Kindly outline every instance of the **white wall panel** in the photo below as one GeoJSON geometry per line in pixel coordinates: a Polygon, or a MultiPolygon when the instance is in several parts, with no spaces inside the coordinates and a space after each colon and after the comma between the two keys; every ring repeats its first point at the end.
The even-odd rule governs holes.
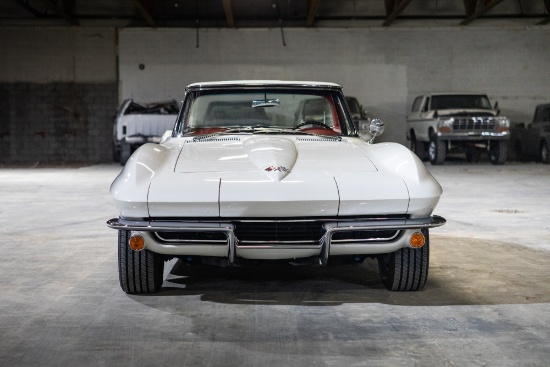
{"type": "Polygon", "coordinates": [[[550,101],[550,29],[546,27],[512,27],[482,28],[478,27],[405,28],[321,29],[284,29],[285,47],[279,29],[199,29],[197,46],[197,31],[193,29],[144,29],[126,28],[119,32],[119,99],[131,97],[144,101],[172,98],[182,99],[184,87],[189,83],[201,81],[247,79],[315,80],[336,82],[343,86],[346,94],[357,96],[371,114],[386,121],[387,128],[382,140],[405,143],[404,120],[413,98],[420,93],[434,91],[471,91],[486,92],[494,100],[498,100],[503,114],[507,115],[514,121],[529,120],[536,104],[550,101]]]}

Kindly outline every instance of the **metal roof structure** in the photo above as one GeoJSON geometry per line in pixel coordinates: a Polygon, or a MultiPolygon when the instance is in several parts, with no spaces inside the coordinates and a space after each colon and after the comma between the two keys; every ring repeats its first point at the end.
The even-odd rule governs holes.
{"type": "Polygon", "coordinates": [[[204,28],[305,27],[348,27],[377,26],[384,27],[395,26],[426,25],[430,26],[445,25],[467,26],[481,21],[485,24],[534,26],[549,24],[550,0],[92,0],[1,0],[0,5],[0,27],[11,26],[84,26],[204,28]]]}

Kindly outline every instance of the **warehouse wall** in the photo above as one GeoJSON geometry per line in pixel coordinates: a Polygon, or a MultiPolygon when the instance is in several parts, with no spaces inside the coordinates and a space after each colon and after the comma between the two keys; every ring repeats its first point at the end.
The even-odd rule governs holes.
{"type": "Polygon", "coordinates": [[[112,119],[117,107],[116,33],[114,29],[63,28],[28,28],[0,29],[0,116],[0,163],[91,162],[107,161],[111,159],[112,119]]]}
{"type": "Polygon", "coordinates": [[[444,90],[485,92],[499,102],[502,113],[517,121],[530,120],[536,104],[550,101],[550,26],[518,27],[466,27],[402,28],[393,26],[388,28],[310,29],[284,29],[284,42],[280,29],[180,29],[128,29],[71,27],[49,28],[0,28],[0,162],[98,162],[111,160],[112,118],[121,99],[128,97],[148,101],[172,98],[182,99],[185,85],[196,81],[242,79],[288,79],[333,81],[342,84],[347,95],[356,95],[372,115],[386,120],[387,131],[381,140],[405,143],[404,119],[413,97],[419,93],[444,90]]]}
{"type": "Polygon", "coordinates": [[[342,85],[346,94],[357,96],[371,114],[384,120],[387,128],[382,140],[406,143],[404,122],[412,100],[417,94],[434,91],[472,91],[488,93],[494,102],[498,100],[502,113],[515,121],[531,120],[535,104],[550,101],[550,27],[455,27],[417,28],[283,29],[285,46],[280,29],[203,29],[198,31],[190,29],[124,29],[120,31],[120,93],[119,98],[133,97],[139,100],[171,98],[182,99],[185,85],[199,81],[245,79],[283,79],[331,81],[342,85]]]}

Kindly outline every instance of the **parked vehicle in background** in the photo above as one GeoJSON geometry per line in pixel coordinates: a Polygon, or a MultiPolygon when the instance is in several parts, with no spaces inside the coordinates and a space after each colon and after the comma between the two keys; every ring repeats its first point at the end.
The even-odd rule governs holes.
{"type": "Polygon", "coordinates": [[[120,285],[126,293],[155,293],[162,287],[164,262],[176,258],[189,265],[241,266],[276,261],[300,265],[359,264],[368,258],[377,259],[381,280],[385,287],[394,291],[417,291],[422,289],[428,277],[429,263],[429,229],[443,225],[446,219],[432,214],[443,190],[418,158],[408,148],[396,143],[373,144],[373,138],[383,133],[383,122],[377,119],[360,127],[369,130],[368,142],[356,132],[340,85],[331,83],[296,81],[230,81],[191,84],[187,87],[183,106],[175,126],[164,134],[160,144],[145,144],[134,153],[112,185],[110,191],[118,210],[118,217],[108,221],[108,226],[118,231],[120,285]]]}
{"type": "Polygon", "coordinates": [[[444,164],[447,154],[456,153],[465,153],[468,161],[475,161],[479,159],[480,152],[488,151],[490,162],[496,164],[504,164],[507,158],[510,122],[506,117],[500,117],[497,104],[492,108],[489,99],[486,94],[464,93],[434,93],[415,97],[410,113],[407,117],[407,127],[406,136],[410,143],[410,148],[422,159],[428,158],[432,164],[444,164]]]}
{"type": "Polygon", "coordinates": [[[167,130],[172,128],[175,122],[179,108],[178,103],[174,100],[164,102],[144,103],[140,103],[136,102],[132,99],[126,99],[121,105],[117,112],[114,122],[113,133],[113,160],[119,162],[124,165],[132,153],[140,146],[148,142],[158,143],[163,133],[167,130]]]}
{"type": "Polygon", "coordinates": [[[517,156],[522,160],[534,160],[539,161],[545,164],[550,164],[549,145],[550,147],[550,103],[537,105],[536,107],[532,123],[519,123],[513,124],[511,133],[513,145],[517,156]]]}
{"type": "Polygon", "coordinates": [[[356,97],[347,96],[345,99],[347,103],[356,129],[358,129],[360,122],[370,122],[371,119],[368,113],[359,102],[356,97]]]}

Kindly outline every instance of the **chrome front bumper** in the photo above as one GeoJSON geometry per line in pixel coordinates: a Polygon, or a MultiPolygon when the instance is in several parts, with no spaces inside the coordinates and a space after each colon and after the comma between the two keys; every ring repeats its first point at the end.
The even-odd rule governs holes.
{"type": "Polygon", "coordinates": [[[231,222],[198,221],[130,220],[119,218],[108,220],[107,225],[112,229],[131,231],[144,237],[147,248],[154,252],[175,256],[193,255],[204,256],[218,256],[227,257],[229,264],[234,264],[237,257],[253,259],[283,259],[315,256],[319,256],[321,265],[327,264],[330,255],[378,254],[392,252],[408,246],[408,236],[418,230],[442,226],[446,222],[444,218],[435,215],[427,218],[399,219],[388,219],[384,218],[355,221],[323,221],[322,226],[325,232],[318,240],[311,243],[306,243],[298,241],[245,241],[240,242],[235,233],[235,225],[231,222]],[[221,234],[225,235],[225,240],[206,241],[202,239],[174,241],[168,242],[160,240],[156,234],[165,232],[188,232],[221,234]],[[345,232],[360,232],[362,231],[396,231],[396,235],[390,238],[378,239],[357,239],[333,240],[335,234],[345,232]]]}
{"type": "Polygon", "coordinates": [[[472,132],[462,132],[442,133],[438,132],[437,135],[439,140],[469,141],[494,140],[509,140],[510,136],[509,132],[501,132],[479,131],[474,131],[472,132]]]}

